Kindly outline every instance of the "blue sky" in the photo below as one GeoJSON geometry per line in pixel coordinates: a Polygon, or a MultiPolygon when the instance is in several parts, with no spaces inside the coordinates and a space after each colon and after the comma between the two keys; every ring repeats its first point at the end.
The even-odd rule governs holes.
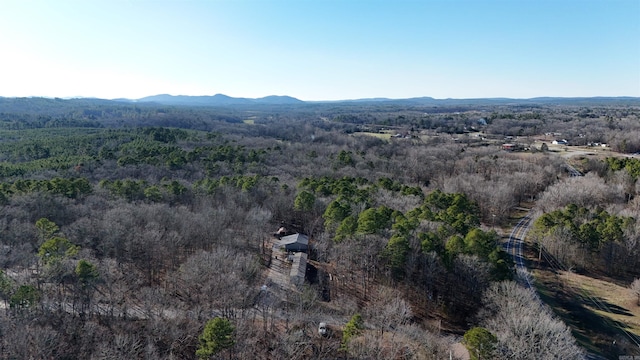
{"type": "Polygon", "coordinates": [[[219,93],[240,97],[260,97],[270,95],[289,95],[305,100],[332,100],[376,97],[403,98],[426,96],[445,98],[571,96],[640,96],[640,0],[424,0],[420,1],[332,0],[163,0],[57,1],[0,0],[0,96],[21,96],[133,98],[164,93],[176,95],[211,95],[219,93]]]}

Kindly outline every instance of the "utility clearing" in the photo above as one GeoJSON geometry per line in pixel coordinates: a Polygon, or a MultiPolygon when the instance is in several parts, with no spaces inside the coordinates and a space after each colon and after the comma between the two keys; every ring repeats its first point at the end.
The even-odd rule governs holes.
{"type": "Polygon", "coordinates": [[[617,283],[612,280],[604,278],[597,278],[568,271],[556,270],[539,263],[539,266],[533,271],[536,288],[542,299],[571,328],[579,343],[590,351],[609,357],[619,355],[640,354],[640,349],[637,344],[640,340],[640,308],[635,297],[627,285],[617,283]],[[621,346],[625,349],[625,353],[615,354],[611,353],[621,346]]]}

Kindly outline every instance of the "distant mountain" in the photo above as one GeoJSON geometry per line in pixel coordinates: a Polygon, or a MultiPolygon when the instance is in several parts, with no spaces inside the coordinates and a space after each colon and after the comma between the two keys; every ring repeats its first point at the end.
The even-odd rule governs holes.
{"type": "Polygon", "coordinates": [[[541,97],[524,99],[512,98],[465,98],[457,99],[453,98],[441,99],[437,99],[430,97],[421,97],[401,99],[394,99],[378,98],[336,101],[331,103],[347,103],[393,105],[414,106],[481,106],[504,105],[569,105],[578,106],[601,105],[623,105],[640,106],[640,97],[622,97],[541,97]]]}
{"type": "Polygon", "coordinates": [[[163,105],[178,106],[217,107],[234,107],[268,109],[291,109],[301,107],[310,107],[337,106],[347,108],[359,108],[369,106],[413,108],[447,108],[456,107],[469,108],[493,106],[593,106],[640,106],[640,97],[576,97],[572,98],[552,97],[542,97],[525,99],[503,98],[447,99],[436,99],[429,97],[422,97],[402,99],[375,98],[329,101],[304,101],[288,96],[270,96],[259,98],[236,98],[221,94],[210,96],[176,96],[164,94],[135,99],[128,99],[120,98],[111,100],[92,98],[74,98],[70,99],[35,97],[0,97],[0,113],[9,113],[27,111],[31,113],[57,113],[70,107],[119,105],[152,106],[163,105]]]}
{"type": "Polygon", "coordinates": [[[271,95],[273,96],[262,97],[264,98],[259,98],[254,100],[254,103],[267,104],[300,104],[305,102],[303,101],[293,97],[287,96],[281,96],[271,95]]]}
{"type": "Polygon", "coordinates": [[[218,106],[241,105],[252,105],[256,104],[275,105],[302,104],[305,102],[289,96],[270,96],[259,98],[238,98],[232,97],[222,94],[218,94],[211,96],[190,96],[180,95],[176,96],[165,94],[150,96],[135,100],[137,102],[151,102],[168,105],[197,106],[218,106]]]}

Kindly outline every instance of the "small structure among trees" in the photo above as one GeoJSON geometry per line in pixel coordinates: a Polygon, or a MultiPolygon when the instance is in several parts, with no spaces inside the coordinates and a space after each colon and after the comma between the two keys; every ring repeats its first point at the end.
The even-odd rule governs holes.
{"type": "Polygon", "coordinates": [[[277,245],[280,248],[284,248],[288,252],[307,252],[308,249],[309,239],[307,235],[299,233],[283,236],[280,240],[277,245]]]}
{"type": "Polygon", "coordinates": [[[520,144],[510,143],[506,143],[502,145],[502,150],[509,151],[522,151],[526,148],[524,146],[520,144]]]}
{"type": "Polygon", "coordinates": [[[273,235],[276,239],[273,240],[273,244],[270,262],[270,279],[276,283],[284,287],[288,287],[292,285],[299,286],[303,284],[306,278],[307,260],[307,254],[309,247],[309,237],[304,234],[296,232],[289,232],[283,224],[273,235]]]}

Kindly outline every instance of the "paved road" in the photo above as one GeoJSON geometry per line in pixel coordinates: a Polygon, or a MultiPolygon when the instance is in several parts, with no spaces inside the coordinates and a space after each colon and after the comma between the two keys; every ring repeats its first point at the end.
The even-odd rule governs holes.
{"type": "Polygon", "coordinates": [[[530,273],[527,269],[523,254],[524,240],[527,232],[531,224],[531,216],[528,212],[516,225],[512,231],[506,244],[505,245],[505,249],[512,257],[514,261],[518,280],[527,288],[532,288],[532,281],[530,273]]]}
{"type": "MultiPolygon", "coordinates": [[[[532,284],[533,280],[531,275],[526,266],[524,255],[523,256],[524,241],[526,234],[530,227],[532,218],[529,212],[516,225],[510,234],[508,241],[504,244],[505,249],[512,257],[514,261],[517,275],[517,280],[526,288],[533,289],[538,301],[542,302],[535,291],[532,284]]],[[[586,353],[584,359],[587,360],[608,360],[600,355],[590,353],[586,353]]]]}
{"type": "MultiPolygon", "coordinates": [[[[523,252],[524,244],[524,240],[531,225],[532,218],[529,211],[516,225],[510,234],[508,241],[504,244],[505,249],[513,258],[517,275],[517,280],[526,288],[535,290],[532,284],[533,280],[531,274],[527,268],[523,252]]],[[[585,360],[607,360],[603,356],[590,353],[585,353],[585,360]]],[[[582,173],[569,165],[565,166],[571,177],[582,176],[582,173]]],[[[541,300],[538,296],[538,300],[541,301],[541,300]]]]}

